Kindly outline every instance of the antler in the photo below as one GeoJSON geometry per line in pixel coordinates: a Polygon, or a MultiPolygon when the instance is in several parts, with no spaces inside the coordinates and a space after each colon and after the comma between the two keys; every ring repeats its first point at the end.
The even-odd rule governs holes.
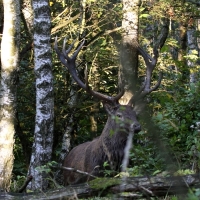
{"type": "Polygon", "coordinates": [[[158,55],[158,51],[155,51],[154,49],[154,57],[152,57],[146,52],[141,48],[137,42],[138,41],[133,41],[135,46],[140,54],[141,54],[144,60],[147,67],[146,72],[146,79],[144,82],[144,83],[136,94],[130,99],[128,104],[131,105],[135,103],[141,99],[143,99],[146,95],[151,93],[151,92],[155,90],[160,86],[162,78],[162,72],[159,73],[159,78],[156,84],[152,87],[151,86],[151,79],[152,73],[157,63],[158,55]]]}
{"type": "Polygon", "coordinates": [[[100,100],[110,103],[118,104],[118,100],[123,96],[124,92],[123,88],[115,97],[114,97],[99,93],[99,92],[93,90],[89,87],[88,83],[87,68],[85,71],[85,82],[84,84],[80,78],[79,78],[77,73],[76,66],[75,62],[78,54],[83,46],[85,42],[85,40],[80,44],[74,54],[70,57],[69,58],[69,54],[73,47],[75,42],[72,43],[66,51],[66,38],[64,39],[62,52],[61,53],[58,49],[57,42],[57,36],[55,40],[54,48],[59,58],[62,63],[69,71],[69,72],[80,87],[93,96],[99,99],[100,100]]]}

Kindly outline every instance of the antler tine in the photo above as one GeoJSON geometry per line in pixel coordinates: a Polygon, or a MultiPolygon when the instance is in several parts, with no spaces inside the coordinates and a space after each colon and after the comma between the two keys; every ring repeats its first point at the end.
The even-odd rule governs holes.
{"type": "Polygon", "coordinates": [[[154,55],[154,57],[152,57],[144,50],[143,50],[137,42],[138,41],[133,41],[135,46],[138,50],[139,52],[142,56],[145,62],[147,68],[146,69],[146,78],[144,82],[140,88],[136,93],[134,96],[132,96],[128,103],[128,105],[130,105],[134,104],[145,97],[145,96],[149,94],[153,91],[154,91],[160,86],[162,78],[162,72],[159,73],[159,77],[157,82],[152,88],[151,85],[151,79],[152,73],[157,63],[158,54],[154,55]]]}
{"type": "Polygon", "coordinates": [[[58,49],[57,42],[57,38],[56,36],[54,47],[56,52],[59,57],[59,58],[63,65],[67,67],[70,73],[73,78],[82,89],[89,93],[93,96],[101,100],[112,103],[116,104],[120,98],[121,98],[124,93],[124,91],[123,90],[119,92],[119,94],[114,97],[102,94],[96,91],[94,91],[89,87],[88,80],[87,67],[86,65],[85,74],[85,83],[83,83],[81,79],[78,76],[75,66],[75,61],[77,56],[81,49],[84,44],[85,40],[79,45],[75,53],[70,57],[69,57],[68,53],[70,52],[74,45],[74,43],[70,45],[70,47],[66,50],[65,51],[66,43],[66,37],[64,40],[62,52],[61,53],[58,49]]]}
{"type": "Polygon", "coordinates": [[[66,42],[67,38],[65,37],[64,39],[62,53],[63,51],[63,54],[68,61],[70,59],[68,55],[69,51],[70,52],[74,45],[74,42],[71,44],[67,50],[65,50],[66,48],[66,42]]]}
{"type": "Polygon", "coordinates": [[[122,89],[121,90],[114,98],[113,101],[118,102],[119,99],[123,96],[125,91],[124,88],[122,89]]]}
{"type": "Polygon", "coordinates": [[[163,73],[161,71],[159,74],[159,77],[157,82],[154,87],[150,90],[150,92],[155,91],[160,85],[163,77],[163,73]]]}
{"type": "Polygon", "coordinates": [[[57,40],[57,36],[55,37],[54,48],[57,54],[61,53],[60,52],[58,49],[57,40]]]}
{"type": "Polygon", "coordinates": [[[90,88],[88,82],[88,76],[87,67],[87,63],[84,71],[85,77],[85,78],[86,91],[88,91],[89,93],[90,88]]]}
{"type": "Polygon", "coordinates": [[[142,85],[139,90],[140,91],[136,92],[136,94],[132,96],[128,103],[128,105],[131,105],[135,103],[145,97],[146,95],[151,93],[151,92],[156,90],[160,85],[162,80],[163,74],[161,71],[159,74],[159,77],[157,83],[151,88],[146,87],[147,81],[146,79],[143,85],[142,83],[142,85]]]}
{"type": "Polygon", "coordinates": [[[128,103],[128,105],[132,106],[132,104],[133,104],[139,99],[141,99],[139,97],[143,91],[145,87],[146,83],[146,79],[140,88],[136,93],[136,94],[132,96],[128,103]]]}
{"type": "Polygon", "coordinates": [[[123,95],[124,94],[124,90],[121,90],[115,97],[111,97],[100,93],[92,90],[89,85],[88,82],[88,78],[87,65],[86,65],[84,73],[85,75],[85,90],[90,93],[95,97],[96,97],[101,100],[106,101],[104,102],[118,103],[118,101],[123,95]]]}
{"type": "Polygon", "coordinates": [[[85,39],[83,39],[82,43],[79,45],[75,53],[74,52],[73,57],[75,60],[79,52],[83,46],[85,42],[85,39]]]}
{"type": "Polygon", "coordinates": [[[54,48],[60,60],[64,66],[67,66],[67,63],[63,54],[63,53],[60,52],[58,48],[57,41],[57,37],[56,35],[54,46],[54,48]]]}
{"type": "Polygon", "coordinates": [[[120,91],[114,98],[114,101],[118,102],[119,99],[123,96],[125,92],[124,88],[124,84],[122,80],[121,76],[118,76],[118,79],[120,80],[118,80],[120,91]]]}
{"type": "Polygon", "coordinates": [[[132,42],[135,47],[136,47],[139,52],[143,57],[145,61],[145,62],[151,60],[152,62],[152,57],[145,51],[142,49],[138,42],[134,39],[133,38],[132,42]]]}
{"type": "Polygon", "coordinates": [[[68,55],[74,46],[74,45],[76,41],[75,39],[72,44],[71,44],[67,50],[65,50],[66,48],[66,42],[67,38],[66,36],[63,43],[63,47],[62,52],[64,56],[67,60],[72,59],[74,59],[75,60],[78,54],[85,42],[85,40],[83,40],[83,41],[78,47],[76,51],[71,58],[68,56],[68,55]]]}

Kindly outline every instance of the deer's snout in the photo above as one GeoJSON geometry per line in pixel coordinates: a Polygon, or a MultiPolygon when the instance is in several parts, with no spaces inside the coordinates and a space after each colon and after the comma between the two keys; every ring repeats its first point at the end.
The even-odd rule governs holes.
{"type": "Polygon", "coordinates": [[[141,131],[141,125],[139,123],[135,123],[131,125],[131,130],[135,131],[133,132],[136,133],[137,133],[141,131]]]}

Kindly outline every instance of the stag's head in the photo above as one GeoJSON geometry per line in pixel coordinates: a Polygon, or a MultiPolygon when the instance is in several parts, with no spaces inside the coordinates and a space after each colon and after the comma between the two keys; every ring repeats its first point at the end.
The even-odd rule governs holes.
{"type": "Polygon", "coordinates": [[[141,127],[138,121],[137,120],[136,112],[134,110],[132,106],[128,105],[121,105],[119,104],[114,106],[106,103],[104,103],[104,107],[106,110],[108,114],[108,122],[111,127],[114,128],[115,132],[123,134],[125,133],[129,133],[131,131],[136,133],[140,131],[141,129],[141,127]]]}

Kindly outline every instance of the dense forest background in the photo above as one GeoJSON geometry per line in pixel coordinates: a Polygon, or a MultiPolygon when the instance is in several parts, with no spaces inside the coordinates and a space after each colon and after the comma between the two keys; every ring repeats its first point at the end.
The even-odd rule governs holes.
{"type": "MultiPolygon", "coordinates": [[[[138,15],[139,19],[138,44],[151,55],[153,50],[153,46],[165,23],[165,18],[169,20],[169,30],[167,38],[160,52],[159,58],[151,81],[156,83],[160,70],[163,74],[161,86],[146,99],[148,105],[140,115],[139,120],[142,125],[142,131],[135,135],[130,157],[130,165],[128,171],[131,176],[166,174],[186,174],[199,172],[200,166],[200,104],[199,57],[200,38],[199,31],[200,24],[199,17],[199,10],[200,2],[196,0],[191,1],[175,0],[144,0],[140,2],[138,15]]],[[[48,2],[51,13],[51,34],[52,64],[54,95],[54,133],[52,156],[52,160],[59,163],[62,159],[62,155],[78,144],[91,140],[100,134],[106,122],[106,114],[101,103],[91,97],[76,85],[67,71],[58,59],[53,47],[56,35],[61,48],[63,41],[67,36],[67,45],[70,45],[76,39],[75,46],[85,37],[87,46],[82,50],[77,60],[78,72],[83,77],[86,64],[89,72],[89,83],[92,88],[106,94],[115,95],[118,91],[118,77],[120,62],[120,51],[123,31],[122,26],[123,10],[122,12],[123,2],[103,0],[85,0],[79,1],[57,0],[48,2]]],[[[30,161],[34,138],[36,99],[33,47],[33,31],[32,26],[33,12],[30,0],[22,0],[21,5],[21,32],[20,55],[19,68],[17,72],[17,100],[15,129],[14,162],[12,176],[12,189],[26,177],[30,161]]],[[[142,84],[145,74],[145,63],[139,56],[138,69],[138,84],[142,84]]],[[[0,18],[1,22],[0,27],[1,35],[3,27],[3,11],[0,18]]]]}

